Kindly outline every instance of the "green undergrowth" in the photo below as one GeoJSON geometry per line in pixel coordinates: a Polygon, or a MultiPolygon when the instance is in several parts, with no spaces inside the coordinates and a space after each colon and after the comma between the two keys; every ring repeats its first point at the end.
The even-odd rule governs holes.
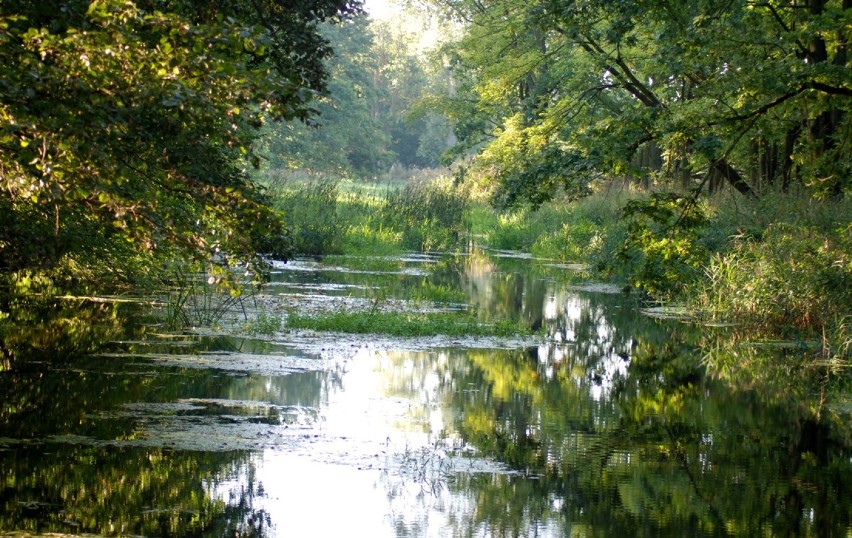
{"type": "Polygon", "coordinates": [[[390,182],[383,186],[331,178],[320,178],[303,181],[267,179],[267,188],[278,210],[284,214],[296,254],[310,255],[348,254],[359,255],[390,255],[410,251],[444,250],[452,249],[467,239],[467,215],[469,204],[467,194],[446,178],[439,178],[428,181],[390,182]]]}
{"type": "Polygon", "coordinates": [[[483,206],[476,207],[472,213],[473,233],[482,242],[492,248],[528,252],[535,257],[575,263],[586,263],[600,272],[610,265],[618,243],[626,236],[625,227],[619,218],[620,207],[632,196],[627,191],[614,191],[594,194],[578,202],[551,201],[535,209],[524,207],[503,211],[499,211],[483,206]]]}
{"type": "Polygon", "coordinates": [[[487,323],[480,322],[473,314],[457,312],[336,312],[313,315],[304,315],[292,312],[287,317],[284,324],[287,328],[360,334],[380,334],[400,337],[445,336],[452,337],[475,336],[489,336],[506,337],[531,334],[530,329],[520,323],[503,320],[487,323]]]}
{"type": "Polygon", "coordinates": [[[757,201],[731,203],[723,199],[711,201],[710,223],[701,238],[709,253],[701,275],[686,294],[690,304],[712,319],[730,321],[767,333],[825,340],[827,346],[848,356],[848,343],[843,335],[852,318],[852,201],[823,201],[771,194],[757,201]]]}
{"type": "Polygon", "coordinates": [[[725,317],[756,327],[822,328],[833,324],[852,312],[852,243],[849,238],[852,233],[852,225],[848,225],[837,234],[810,227],[778,222],[763,230],[759,239],[752,236],[737,236],[727,250],[715,254],[705,270],[705,277],[696,287],[694,303],[704,311],[717,317],[725,317]]]}

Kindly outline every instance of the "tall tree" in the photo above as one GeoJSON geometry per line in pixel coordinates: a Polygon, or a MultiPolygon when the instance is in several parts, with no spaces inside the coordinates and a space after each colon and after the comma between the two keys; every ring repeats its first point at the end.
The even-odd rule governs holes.
{"type": "Polygon", "coordinates": [[[322,24],[320,31],[336,54],[326,60],[325,67],[330,76],[327,95],[319,97],[314,103],[319,116],[310,123],[292,121],[271,126],[264,140],[264,152],[270,161],[271,168],[309,169],[331,172],[354,172],[367,175],[377,173],[390,164],[389,140],[379,117],[373,111],[376,102],[382,99],[381,90],[374,83],[372,72],[375,61],[373,33],[367,17],[358,17],[342,25],[322,24]]]}
{"type": "Polygon", "coordinates": [[[80,0],[35,2],[11,0],[0,3],[0,138],[0,271],[52,268],[63,260],[112,243],[130,242],[138,250],[151,251],[167,246],[179,249],[187,257],[206,261],[221,253],[250,262],[257,253],[282,248],[283,226],[279,216],[265,205],[262,193],[248,180],[247,168],[258,161],[252,145],[264,120],[310,118],[312,97],[326,88],[322,60],[331,52],[316,30],[317,22],[347,17],[359,9],[355,0],[238,1],[164,0],[80,0]]]}
{"type": "Polygon", "coordinates": [[[461,141],[479,149],[480,162],[497,170],[501,200],[507,204],[520,200],[544,201],[561,185],[579,196],[589,180],[599,174],[618,175],[637,172],[634,159],[641,148],[658,148],[664,160],[665,177],[689,187],[723,180],[745,196],[756,196],[762,183],[799,181],[820,196],[839,195],[850,189],[850,98],[848,44],[852,15],[848,0],[769,1],[729,0],[609,2],[605,0],[537,1],[502,0],[486,3],[467,0],[429,0],[465,28],[463,38],[447,48],[461,90],[455,98],[444,98],[445,109],[456,118],[461,141]],[[772,148],[775,165],[763,176],[749,172],[759,166],[765,146],[772,148]]]}
{"type": "Polygon", "coordinates": [[[279,167],[372,175],[386,170],[394,161],[406,166],[437,166],[450,132],[447,124],[438,115],[422,110],[414,112],[413,107],[435,78],[424,66],[425,61],[417,48],[418,34],[408,32],[387,22],[360,18],[343,25],[324,25],[321,30],[336,54],[327,61],[326,69],[332,75],[328,94],[314,103],[320,115],[316,125],[305,125],[295,121],[270,128],[265,149],[272,167],[279,167]]]}

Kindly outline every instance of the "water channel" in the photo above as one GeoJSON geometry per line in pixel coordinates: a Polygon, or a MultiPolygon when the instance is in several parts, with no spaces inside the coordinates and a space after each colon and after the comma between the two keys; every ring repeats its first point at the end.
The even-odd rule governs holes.
{"type": "Polygon", "coordinates": [[[12,532],[161,536],[484,536],[852,536],[852,444],[842,424],[843,410],[822,410],[818,419],[811,401],[757,375],[738,381],[705,372],[708,327],[642,313],[634,299],[609,286],[577,283],[574,268],[513,254],[477,252],[451,255],[417,255],[385,263],[297,260],[277,265],[264,297],[250,303],[246,316],[273,315],[293,307],[307,310],[394,308],[468,309],[484,320],[519,318],[537,332],[520,338],[401,338],[285,330],[254,334],[241,329],[239,320],[222,328],[173,333],[151,324],[117,339],[97,354],[70,361],[46,360],[0,373],[0,536],[12,532]],[[424,285],[456,290],[464,300],[447,303],[409,300],[424,285]]]}

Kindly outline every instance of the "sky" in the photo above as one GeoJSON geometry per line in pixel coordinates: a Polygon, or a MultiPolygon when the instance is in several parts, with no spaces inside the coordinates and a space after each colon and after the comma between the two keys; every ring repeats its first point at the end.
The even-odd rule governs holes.
{"type": "Polygon", "coordinates": [[[438,28],[435,22],[421,16],[413,15],[410,11],[406,13],[401,1],[393,0],[364,0],[364,6],[370,18],[375,20],[394,21],[398,27],[420,36],[420,41],[418,48],[421,52],[435,46],[440,40],[438,28]]]}
{"type": "Polygon", "coordinates": [[[392,17],[394,13],[399,11],[399,7],[391,0],[365,0],[364,5],[371,18],[378,19],[387,19],[392,17]]]}

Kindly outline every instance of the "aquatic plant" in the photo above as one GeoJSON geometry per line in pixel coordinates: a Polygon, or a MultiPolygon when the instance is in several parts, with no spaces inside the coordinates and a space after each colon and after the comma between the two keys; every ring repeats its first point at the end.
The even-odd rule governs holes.
{"type": "Polygon", "coordinates": [[[410,299],[421,302],[448,303],[465,303],[467,299],[467,295],[464,291],[445,285],[432,283],[427,280],[424,280],[408,294],[410,299]]]}
{"type": "Polygon", "coordinates": [[[347,254],[341,255],[331,255],[323,256],[322,263],[329,266],[344,266],[348,269],[358,271],[383,273],[381,272],[397,272],[401,270],[404,265],[397,251],[394,255],[383,255],[379,254],[373,255],[351,255],[347,254]]]}
{"type": "Polygon", "coordinates": [[[503,212],[477,205],[471,210],[472,234],[493,248],[531,252],[536,257],[588,264],[594,271],[610,278],[623,278],[623,274],[617,270],[619,266],[615,261],[615,254],[626,236],[626,224],[621,218],[621,208],[626,201],[636,197],[630,191],[597,192],[579,202],[556,200],[542,204],[534,211],[528,208],[518,208],[503,212]]]}
{"type": "Polygon", "coordinates": [[[400,474],[419,484],[423,491],[435,495],[441,492],[445,487],[453,471],[449,453],[451,449],[443,440],[436,440],[430,445],[413,449],[407,443],[403,451],[395,456],[398,461],[400,474]]]}
{"type": "Polygon", "coordinates": [[[522,324],[506,320],[499,320],[487,323],[479,321],[474,314],[459,312],[386,312],[375,310],[368,312],[350,312],[340,311],[310,315],[305,315],[293,312],[288,313],[285,323],[288,328],[361,334],[380,334],[404,337],[432,336],[443,335],[452,337],[471,336],[496,336],[505,337],[530,334],[530,330],[522,324]]]}
{"type": "Polygon", "coordinates": [[[279,331],[283,324],[282,317],[262,310],[255,316],[247,320],[245,328],[247,333],[254,335],[271,335],[279,331]]]}
{"type": "Polygon", "coordinates": [[[162,312],[165,324],[171,328],[182,328],[194,326],[209,326],[217,324],[229,315],[241,315],[244,320],[249,319],[244,302],[258,291],[253,282],[226,281],[214,274],[190,265],[177,263],[171,266],[163,276],[166,287],[162,293],[164,305],[162,312]]]}

